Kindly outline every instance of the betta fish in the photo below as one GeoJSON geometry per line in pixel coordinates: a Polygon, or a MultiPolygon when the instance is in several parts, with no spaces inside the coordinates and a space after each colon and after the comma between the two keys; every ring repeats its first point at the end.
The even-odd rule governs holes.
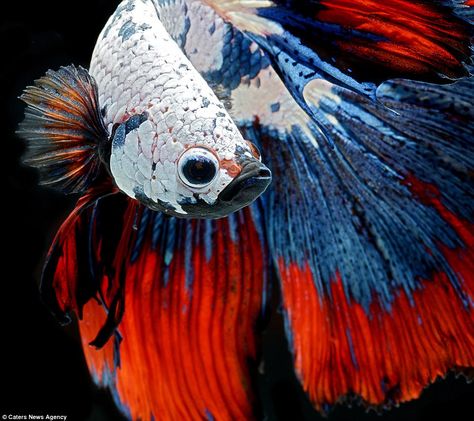
{"type": "Polygon", "coordinates": [[[255,419],[259,406],[252,377],[260,351],[257,322],[265,311],[271,287],[280,289],[287,339],[299,381],[316,409],[323,412],[348,396],[357,396],[366,406],[385,407],[418,398],[424,387],[453,369],[462,371],[474,366],[474,83],[472,62],[473,10],[464,0],[428,1],[312,0],[125,0],[119,5],[98,37],[89,69],[71,65],[46,73],[20,96],[27,105],[18,134],[28,142],[25,162],[39,170],[41,184],[78,196],[76,206],[57,232],[46,258],[41,283],[42,298],[62,324],[77,318],[88,368],[97,384],[110,390],[123,413],[133,420],[255,419]]]}

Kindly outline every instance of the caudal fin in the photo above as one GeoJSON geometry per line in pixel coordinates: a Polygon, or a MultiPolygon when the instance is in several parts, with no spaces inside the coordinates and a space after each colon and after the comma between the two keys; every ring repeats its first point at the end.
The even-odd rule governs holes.
{"type": "Polygon", "coordinates": [[[326,410],[347,396],[359,396],[366,405],[383,407],[417,398],[425,386],[452,369],[464,370],[474,366],[474,231],[473,148],[474,130],[472,106],[474,80],[468,79],[450,85],[438,85],[402,80],[387,81],[378,88],[376,104],[348,90],[341,90],[326,81],[313,82],[306,87],[305,98],[318,120],[305,126],[297,121],[287,133],[276,133],[253,124],[244,135],[253,142],[262,138],[262,150],[276,179],[280,180],[267,195],[266,219],[270,250],[278,268],[289,341],[299,379],[317,409],[326,410]]]}
{"type": "Polygon", "coordinates": [[[41,185],[53,187],[65,193],[83,193],[99,173],[101,148],[108,139],[108,132],[104,125],[99,109],[97,87],[94,80],[85,69],[71,65],[55,71],[49,70],[46,75],[34,82],[34,86],[27,87],[20,98],[26,103],[25,118],[19,127],[17,133],[26,140],[28,146],[24,162],[39,169],[41,185]]]}

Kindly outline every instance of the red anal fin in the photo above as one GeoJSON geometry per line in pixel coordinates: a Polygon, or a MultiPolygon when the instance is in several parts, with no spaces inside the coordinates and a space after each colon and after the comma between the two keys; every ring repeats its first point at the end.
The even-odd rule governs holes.
{"type": "Polygon", "coordinates": [[[112,267],[113,278],[101,280],[105,307],[91,301],[85,305],[80,327],[86,358],[95,378],[106,385],[112,386],[116,399],[131,418],[144,420],[155,419],[166,420],[211,418],[220,420],[253,419],[252,383],[248,362],[256,357],[255,324],[261,310],[262,290],[264,282],[264,258],[260,238],[254,226],[251,212],[247,209],[233,216],[233,225],[227,218],[216,221],[196,221],[177,220],[154,212],[138,210],[135,202],[130,201],[124,217],[124,226],[112,267]],[[107,307],[114,294],[114,286],[121,275],[124,275],[124,314],[118,329],[121,339],[118,356],[114,354],[114,340],[109,340],[103,348],[97,349],[89,345],[106,321],[107,307]],[[111,366],[111,362],[120,360],[120,366],[111,366]]]}

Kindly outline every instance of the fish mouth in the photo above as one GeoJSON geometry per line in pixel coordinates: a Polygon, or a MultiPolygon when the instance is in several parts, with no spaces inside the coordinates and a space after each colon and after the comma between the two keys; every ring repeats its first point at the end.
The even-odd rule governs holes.
{"type": "Polygon", "coordinates": [[[239,175],[219,194],[218,199],[226,203],[230,203],[234,202],[238,205],[243,204],[240,208],[249,204],[264,192],[270,183],[272,178],[271,172],[265,165],[258,161],[250,161],[244,165],[239,175]]]}
{"type": "Polygon", "coordinates": [[[271,171],[262,163],[255,159],[248,159],[243,165],[240,173],[218,196],[216,203],[209,205],[203,201],[189,206],[184,205],[182,209],[189,213],[189,217],[203,219],[216,219],[224,217],[250,204],[262,194],[270,184],[272,179],[271,171]]]}

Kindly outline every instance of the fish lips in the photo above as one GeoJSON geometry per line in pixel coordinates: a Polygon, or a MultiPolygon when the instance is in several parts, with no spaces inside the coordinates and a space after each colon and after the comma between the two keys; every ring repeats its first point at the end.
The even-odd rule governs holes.
{"type": "Polygon", "coordinates": [[[262,163],[255,159],[248,159],[243,163],[241,172],[232,181],[219,195],[215,203],[211,205],[200,199],[197,203],[186,205],[182,205],[183,210],[188,213],[187,217],[203,219],[216,219],[224,217],[250,204],[262,194],[270,184],[272,179],[271,171],[262,163]]]}

